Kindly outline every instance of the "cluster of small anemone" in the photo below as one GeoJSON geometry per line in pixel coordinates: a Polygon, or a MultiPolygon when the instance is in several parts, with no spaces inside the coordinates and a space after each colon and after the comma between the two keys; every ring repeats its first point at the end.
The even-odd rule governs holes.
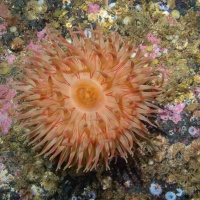
{"type": "Polygon", "coordinates": [[[149,119],[152,113],[157,113],[157,107],[152,103],[161,90],[156,81],[158,77],[154,70],[150,59],[144,56],[142,52],[132,44],[127,41],[124,41],[118,33],[113,32],[108,36],[103,36],[100,29],[91,30],[91,38],[86,37],[82,30],[77,27],[70,31],[72,42],[71,44],[63,38],[52,34],[49,35],[50,41],[43,45],[43,54],[37,51],[33,51],[28,63],[22,69],[24,73],[23,79],[17,83],[16,89],[22,91],[18,98],[22,102],[18,108],[21,113],[19,117],[22,121],[23,126],[30,128],[29,136],[30,144],[35,144],[35,148],[43,147],[40,155],[50,156],[50,160],[58,159],[57,169],[64,165],[64,169],[74,167],[87,171],[96,168],[99,162],[103,162],[108,170],[110,160],[119,156],[127,160],[128,155],[133,155],[134,149],[136,145],[140,145],[140,140],[144,139],[148,139],[150,135],[144,122],[153,125],[149,119]]]}
{"type": "MultiPolygon", "coordinates": [[[[176,191],[177,191],[176,195],[175,193],[171,191],[167,191],[165,194],[165,199],[168,200],[176,200],[178,196],[179,197],[182,197],[184,193],[184,192],[181,188],[177,188],[176,191]]],[[[157,183],[151,183],[150,187],[149,188],[150,193],[154,196],[161,196],[161,195],[163,191],[161,185],[157,183]]]]}

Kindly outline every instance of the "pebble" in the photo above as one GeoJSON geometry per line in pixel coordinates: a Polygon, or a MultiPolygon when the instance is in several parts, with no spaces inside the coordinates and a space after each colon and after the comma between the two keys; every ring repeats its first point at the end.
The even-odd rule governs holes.
{"type": "Polygon", "coordinates": [[[8,74],[11,70],[11,69],[7,63],[8,62],[3,62],[1,63],[0,64],[0,75],[4,75],[8,74]]]}
{"type": "Polygon", "coordinates": [[[180,12],[177,10],[172,10],[171,14],[173,18],[178,19],[180,18],[180,12]]]}
{"type": "Polygon", "coordinates": [[[24,43],[24,42],[21,38],[17,37],[15,38],[14,38],[10,45],[10,48],[15,51],[22,50],[24,43]]]}
{"type": "Polygon", "coordinates": [[[15,31],[16,33],[17,27],[16,26],[12,26],[11,28],[10,26],[10,32],[14,33],[15,31]]]}
{"type": "Polygon", "coordinates": [[[115,3],[110,3],[109,6],[111,8],[115,6],[117,4],[115,3]]]}
{"type": "Polygon", "coordinates": [[[123,19],[123,24],[128,25],[130,23],[131,19],[131,17],[127,16],[123,19]]]}

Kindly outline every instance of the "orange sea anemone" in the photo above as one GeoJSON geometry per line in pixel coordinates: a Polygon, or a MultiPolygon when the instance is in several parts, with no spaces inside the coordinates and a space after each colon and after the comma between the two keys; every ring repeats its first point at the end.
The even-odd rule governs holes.
{"type": "Polygon", "coordinates": [[[63,164],[65,169],[74,166],[79,170],[81,168],[86,171],[91,170],[96,167],[99,162],[103,161],[108,169],[110,159],[119,155],[127,160],[128,154],[133,155],[134,146],[139,143],[138,139],[148,138],[149,134],[147,129],[143,122],[151,123],[148,118],[149,114],[158,112],[155,106],[151,103],[160,91],[158,86],[151,84],[157,77],[153,72],[149,58],[144,57],[143,53],[135,48],[135,46],[123,41],[123,39],[115,31],[108,36],[103,36],[99,30],[91,30],[91,38],[86,37],[83,31],[77,28],[70,31],[72,40],[72,43],[67,42],[64,38],[51,35],[50,40],[47,44],[42,44],[44,53],[33,51],[34,55],[29,58],[30,64],[23,69],[25,74],[22,81],[17,84],[16,88],[22,92],[18,98],[23,101],[19,107],[21,113],[19,117],[23,122],[24,126],[29,127],[30,143],[36,144],[34,148],[44,146],[40,154],[44,154],[52,160],[58,157],[58,170],[63,164]]]}

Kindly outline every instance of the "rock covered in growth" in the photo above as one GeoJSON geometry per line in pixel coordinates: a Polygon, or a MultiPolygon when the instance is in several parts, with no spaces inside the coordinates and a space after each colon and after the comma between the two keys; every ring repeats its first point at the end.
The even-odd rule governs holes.
{"type": "Polygon", "coordinates": [[[13,109],[15,105],[12,100],[15,95],[16,95],[16,91],[14,89],[10,89],[10,87],[7,83],[6,85],[0,85],[0,128],[3,133],[3,134],[7,134],[10,128],[12,123],[12,119],[13,109]]]}

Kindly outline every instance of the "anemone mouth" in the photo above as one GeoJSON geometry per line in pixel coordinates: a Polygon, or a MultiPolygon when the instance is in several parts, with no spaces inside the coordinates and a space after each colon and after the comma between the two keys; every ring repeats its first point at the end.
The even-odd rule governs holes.
{"type": "Polygon", "coordinates": [[[71,96],[72,102],[76,105],[74,106],[85,112],[91,112],[96,111],[100,109],[104,103],[104,98],[105,100],[104,94],[102,90],[102,88],[98,83],[93,80],[89,79],[79,79],[72,84],[71,89],[71,96]]]}

